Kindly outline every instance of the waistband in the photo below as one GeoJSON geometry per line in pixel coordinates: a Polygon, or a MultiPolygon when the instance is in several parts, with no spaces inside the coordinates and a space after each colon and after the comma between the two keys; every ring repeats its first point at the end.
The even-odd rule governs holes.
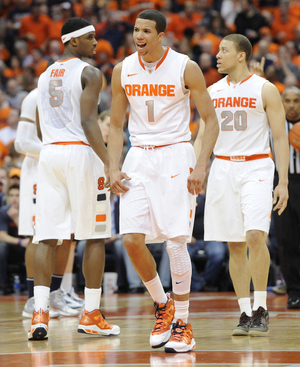
{"type": "Polygon", "coordinates": [[[59,142],[51,143],[51,145],[81,145],[90,146],[90,145],[81,141],[70,141],[66,142],[59,142]]]}
{"type": "Polygon", "coordinates": [[[242,155],[236,156],[222,156],[216,155],[216,158],[225,160],[235,162],[242,162],[256,160],[261,159],[268,158],[271,156],[268,154],[255,154],[257,155],[246,156],[242,155]]]}
{"type": "Polygon", "coordinates": [[[147,150],[148,150],[160,148],[169,146],[182,143],[190,143],[190,141],[183,141],[181,142],[175,143],[163,145],[149,145],[135,146],[132,147],[136,147],[141,148],[147,150]]]}

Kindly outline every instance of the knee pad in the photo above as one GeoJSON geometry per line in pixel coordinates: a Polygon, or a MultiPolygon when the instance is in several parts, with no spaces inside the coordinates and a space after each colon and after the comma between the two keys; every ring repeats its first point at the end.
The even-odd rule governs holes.
{"type": "Polygon", "coordinates": [[[180,237],[167,241],[167,250],[169,255],[170,261],[171,272],[173,291],[176,294],[181,295],[186,294],[190,292],[191,276],[191,263],[190,256],[187,249],[187,245],[185,241],[185,237],[180,237]]]}

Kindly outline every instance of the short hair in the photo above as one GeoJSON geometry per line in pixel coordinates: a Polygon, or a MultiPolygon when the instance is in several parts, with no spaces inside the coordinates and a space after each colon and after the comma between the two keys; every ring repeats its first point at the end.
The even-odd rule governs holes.
{"type": "Polygon", "coordinates": [[[292,91],[299,95],[300,97],[300,89],[298,87],[294,86],[289,86],[291,87],[288,87],[283,91],[282,96],[282,100],[285,96],[286,92],[291,91],[292,91]]]}
{"type": "MultiPolygon", "coordinates": [[[[63,24],[61,31],[61,36],[75,31],[85,27],[91,25],[91,23],[85,19],[78,17],[74,17],[69,19],[63,24]]],[[[67,46],[69,41],[65,43],[64,46],[67,46]]]]}
{"type": "Polygon", "coordinates": [[[106,117],[110,117],[111,113],[112,112],[108,109],[109,110],[105,110],[101,112],[98,116],[98,117],[102,122],[106,117]]]}
{"type": "Polygon", "coordinates": [[[223,38],[223,40],[232,41],[234,44],[237,51],[238,52],[245,52],[246,56],[246,62],[248,62],[251,56],[252,52],[252,46],[248,38],[243,35],[239,34],[229,34],[223,38]]]}
{"type": "Polygon", "coordinates": [[[138,14],[137,18],[142,19],[151,20],[156,22],[156,26],[155,27],[158,33],[165,32],[167,25],[166,17],[160,12],[156,10],[152,9],[147,9],[138,14]]]}

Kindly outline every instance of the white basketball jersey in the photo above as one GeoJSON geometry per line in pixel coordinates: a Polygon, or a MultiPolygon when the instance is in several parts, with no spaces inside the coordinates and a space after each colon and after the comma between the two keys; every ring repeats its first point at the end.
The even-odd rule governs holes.
{"type": "Polygon", "coordinates": [[[265,154],[269,154],[270,150],[269,141],[269,125],[266,113],[263,106],[262,93],[262,89],[267,80],[253,74],[246,79],[235,85],[230,82],[227,76],[213,85],[210,90],[210,94],[218,118],[220,130],[219,135],[214,150],[214,155],[231,156],[265,154]]]}
{"type": "Polygon", "coordinates": [[[38,91],[36,87],[35,89],[30,92],[24,99],[22,102],[21,109],[21,113],[20,120],[22,120],[22,118],[25,118],[33,121],[34,123],[35,134],[31,137],[40,145],[41,145],[41,141],[38,137],[36,125],[36,115],[37,97],[38,91]]]}
{"type": "Polygon", "coordinates": [[[40,123],[44,144],[49,144],[57,142],[80,141],[89,144],[84,133],[81,123],[80,102],[82,91],[81,75],[84,68],[91,65],[75,57],[62,61],[59,60],[52,65],[40,76],[38,84],[38,107],[40,123]]]}
{"type": "Polygon", "coordinates": [[[167,47],[164,56],[158,63],[153,71],[149,72],[137,52],[123,60],[121,79],[121,84],[124,89],[130,104],[130,111],[128,128],[130,133],[130,138],[132,146],[146,145],[166,145],[190,140],[191,134],[189,129],[190,113],[189,91],[185,89],[184,76],[185,67],[189,59],[186,55],[178,53],[167,47]]]}

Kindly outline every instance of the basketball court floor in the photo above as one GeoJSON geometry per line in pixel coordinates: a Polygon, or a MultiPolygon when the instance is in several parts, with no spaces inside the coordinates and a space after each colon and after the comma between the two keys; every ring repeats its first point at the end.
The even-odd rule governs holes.
{"type": "Polygon", "coordinates": [[[102,309],[108,321],[120,325],[121,331],[120,336],[110,337],[98,337],[77,333],[78,317],[66,317],[50,320],[48,341],[27,341],[27,335],[30,325],[30,319],[22,319],[21,313],[27,298],[26,296],[0,296],[0,367],[37,367],[118,366],[149,366],[153,367],[164,366],[260,366],[300,366],[300,310],[286,310],[287,296],[278,296],[268,293],[268,307],[270,314],[270,328],[269,335],[265,337],[231,337],[231,329],[238,323],[239,313],[235,293],[191,293],[190,317],[197,346],[193,352],[181,354],[166,354],[163,349],[152,349],[149,345],[149,335],[154,323],[154,306],[148,294],[102,295],[102,309]]]}

